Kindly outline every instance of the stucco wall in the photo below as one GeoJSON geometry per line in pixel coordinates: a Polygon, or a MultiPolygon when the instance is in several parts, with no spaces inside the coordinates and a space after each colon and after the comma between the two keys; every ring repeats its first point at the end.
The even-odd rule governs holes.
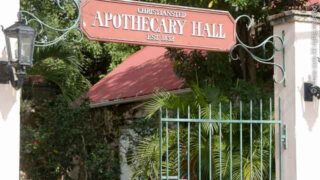
{"type": "MultiPolygon", "coordinates": [[[[0,180],[19,180],[19,154],[20,132],[20,91],[17,91],[7,84],[0,84],[0,180]]],[[[5,28],[13,24],[17,19],[17,13],[19,9],[19,0],[6,0],[5,2],[3,1],[0,7],[0,24],[5,28]]],[[[4,34],[0,32],[0,60],[6,59],[5,47],[4,34]]]]}
{"type": "MultiPolygon", "coordinates": [[[[285,180],[314,180],[319,179],[320,173],[318,163],[320,160],[320,145],[319,143],[320,135],[319,100],[315,98],[313,102],[308,102],[304,101],[304,82],[313,82],[314,76],[319,80],[320,64],[315,65],[313,61],[313,50],[316,49],[315,56],[320,57],[320,51],[319,36],[314,42],[312,34],[315,29],[319,34],[320,24],[311,17],[311,12],[297,11],[289,11],[277,15],[273,21],[275,35],[281,35],[283,31],[285,35],[285,56],[286,78],[286,86],[279,84],[275,84],[276,115],[276,119],[279,118],[278,114],[280,113],[283,123],[287,125],[287,136],[288,144],[287,149],[282,150],[283,156],[283,163],[282,178],[285,180]],[[278,111],[278,98],[282,98],[281,112],[278,111]],[[315,70],[319,73],[314,73],[315,70]]],[[[275,59],[276,63],[282,64],[282,54],[278,53],[275,59]]],[[[280,179],[280,164],[277,164],[277,179],[280,179]]],[[[280,79],[281,75],[279,70],[275,69],[276,76],[280,79]]],[[[279,158],[279,146],[276,146],[276,158],[279,158]]],[[[278,136],[275,140],[278,141],[278,136]]],[[[317,82],[318,87],[320,84],[317,82]]]]}

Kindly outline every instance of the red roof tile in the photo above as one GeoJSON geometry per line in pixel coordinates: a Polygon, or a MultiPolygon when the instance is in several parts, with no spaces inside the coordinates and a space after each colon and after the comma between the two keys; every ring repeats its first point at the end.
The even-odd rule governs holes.
{"type": "Polygon", "coordinates": [[[162,47],[152,47],[148,46],[127,58],[123,63],[119,65],[110,73],[91,88],[88,93],[88,96],[92,103],[99,103],[109,101],[121,100],[141,96],[149,95],[158,90],[172,91],[184,88],[184,81],[178,78],[173,71],[172,65],[169,59],[165,58],[166,49],[162,47]]]}
{"type": "Polygon", "coordinates": [[[310,5],[317,3],[320,3],[320,0],[308,0],[307,4],[310,5]]]}

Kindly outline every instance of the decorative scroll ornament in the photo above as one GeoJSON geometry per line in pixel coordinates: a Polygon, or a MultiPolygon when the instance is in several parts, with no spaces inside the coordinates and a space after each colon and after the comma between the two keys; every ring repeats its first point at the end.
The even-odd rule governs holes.
{"type": "MultiPolygon", "coordinates": [[[[264,40],[261,44],[254,46],[250,46],[244,43],[239,37],[238,33],[236,33],[236,36],[238,43],[231,48],[229,56],[231,60],[240,60],[240,58],[236,52],[235,53],[236,49],[241,49],[241,48],[247,52],[251,57],[251,58],[260,63],[265,64],[272,65],[280,69],[282,73],[282,77],[280,80],[276,80],[274,76],[274,81],[277,83],[284,83],[285,79],[285,72],[284,65],[276,64],[278,63],[273,62],[276,52],[280,52],[284,53],[284,42],[283,37],[277,36],[278,35],[273,35],[264,40]],[[267,57],[260,57],[254,53],[254,50],[261,49],[262,49],[264,55],[267,51],[267,46],[271,46],[272,50],[272,54],[267,57]],[[275,41],[279,41],[279,47],[276,46],[275,41]]],[[[237,26],[239,20],[241,19],[245,19],[249,20],[249,25],[247,25],[247,27],[248,31],[252,30],[253,27],[254,29],[255,23],[254,18],[252,18],[247,15],[240,15],[236,20],[236,24],[237,26]]]]}
{"type": "MultiPolygon", "coordinates": [[[[72,0],[72,4],[74,5],[77,15],[77,17],[73,20],[71,20],[71,24],[70,27],[64,28],[54,27],[46,23],[34,14],[30,12],[24,10],[20,10],[25,19],[27,24],[34,23],[38,25],[40,29],[38,31],[37,29],[38,35],[38,36],[43,34],[44,30],[49,31],[58,32],[58,36],[52,39],[48,39],[48,37],[44,35],[40,40],[36,40],[35,42],[35,46],[42,47],[54,45],[62,40],[65,40],[66,37],[70,32],[75,31],[79,33],[80,35],[77,39],[73,39],[73,41],[78,42],[79,42],[83,39],[83,35],[81,30],[79,29],[80,15],[80,7],[79,5],[80,1],[78,0],[72,0]]],[[[62,11],[66,11],[64,7],[63,2],[65,0],[53,0],[62,11]]]]}

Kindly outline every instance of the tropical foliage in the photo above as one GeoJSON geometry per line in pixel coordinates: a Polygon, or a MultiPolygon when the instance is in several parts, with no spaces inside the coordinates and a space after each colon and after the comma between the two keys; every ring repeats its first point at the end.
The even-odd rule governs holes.
{"type": "MultiPolygon", "coordinates": [[[[211,130],[212,136],[212,167],[213,177],[218,178],[222,170],[223,179],[227,179],[232,175],[234,179],[240,179],[240,161],[243,160],[243,179],[250,179],[250,152],[248,147],[250,146],[249,135],[250,127],[244,124],[242,128],[243,138],[243,155],[241,160],[240,151],[240,131],[239,124],[233,125],[231,136],[230,133],[230,124],[223,124],[221,133],[222,141],[221,145],[222,159],[222,169],[220,169],[219,158],[219,152],[220,148],[219,139],[219,124],[215,123],[214,124],[202,123],[200,127],[201,135],[201,165],[202,179],[208,179],[209,171],[209,135],[211,130]],[[232,161],[232,172],[230,175],[230,158],[231,145],[233,154],[232,161]],[[234,141],[230,142],[230,135],[234,141]]],[[[153,99],[146,104],[146,111],[150,119],[155,116],[160,108],[164,109],[175,110],[168,113],[177,118],[177,109],[179,109],[179,117],[187,117],[189,107],[191,118],[199,119],[199,108],[200,106],[201,118],[209,119],[210,115],[212,119],[219,119],[219,105],[215,102],[222,102],[221,115],[222,119],[240,119],[239,105],[239,101],[234,103],[232,113],[230,116],[229,99],[214,89],[211,89],[208,94],[196,85],[192,85],[192,93],[187,95],[179,96],[165,92],[158,92],[153,99]],[[211,103],[211,109],[208,108],[211,103]]],[[[143,179],[159,179],[159,136],[158,132],[153,135],[144,138],[133,153],[129,155],[131,163],[135,170],[133,179],[139,177],[143,179]]],[[[268,140],[270,133],[269,126],[263,128],[263,155],[261,156],[260,132],[260,125],[253,125],[253,134],[254,134],[252,155],[253,163],[252,162],[253,170],[252,175],[255,180],[261,177],[269,177],[269,151],[270,145],[268,140]],[[261,158],[263,158],[262,170],[263,174],[261,174],[261,158]]],[[[191,176],[194,178],[198,177],[199,135],[199,128],[197,123],[192,123],[190,136],[191,148],[190,152],[191,162],[191,176]]],[[[177,129],[176,124],[169,123],[169,128],[169,175],[176,175],[178,170],[177,163],[177,129]]],[[[181,175],[186,177],[187,169],[187,161],[186,156],[187,152],[186,141],[188,134],[186,123],[180,123],[180,134],[181,160],[181,175]]],[[[163,132],[162,150],[163,164],[163,174],[165,175],[167,165],[165,160],[166,154],[165,132],[163,132]]],[[[253,118],[260,119],[259,100],[254,99],[253,118]]],[[[243,118],[250,119],[249,106],[245,106],[242,114],[243,118]]],[[[261,114],[265,120],[270,118],[270,110],[268,108],[261,114]]],[[[269,102],[265,96],[263,102],[269,102]]],[[[272,162],[271,166],[275,167],[272,162]]],[[[165,123],[163,125],[165,130],[165,123]]]]}
{"type": "MultiPolygon", "coordinates": [[[[110,110],[89,110],[88,104],[80,98],[87,90],[93,84],[118,65],[128,55],[140,49],[140,46],[95,42],[84,39],[80,42],[76,41],[82,36],[75,30],[64,38],[61,44],[45,48],[37,48],[34,57],[34,67],[27,73],[32,76],[39,75],[49,84],[44,93],[41,87],[26,86],[23,93],[21,143],[21,170],[25,171],[32,179],[56,179],[60,178],[87,179],[119,179],[119,163],[118,150],[119,128],[122,124],[124,111],[114,107],[110,110]],[[77,167],[79,173],[73,173],[77,167]]],[[[185,79],[193,92],[184,96],[178,96],[160,91],[146,106],[149,118],[153,127],[148,129],[144,120],[141,133],[144,138],[132,153],[130,161],[134,170],[134,177],[140,177],[144,179],[157,179],[159,174],[159,140],[156,134],[158,124],[157,113],[160,108],[179,109],[185,117],[189,104],[192,110],[202,107],[203,117],[208,117],[208,111],[207,104],[212,103],[212,111],[216,113],[217,102],[228,103],[232,101],[236,107],[240,100],[247,101],[252,98],[255,103],[260,98],[270,97],[273,88],[272,75],[273,71],[272,67],[260,66],[244,53],[238,52],[241,60],[237,62],[229,62],[226,54],[196,51],[187,54],[179,50],[170,49],[170,56],[177,74],[185,79]]],[[[230,11],[235,18],[240,14],[247,14],[254,15],[258,23],[253,35],[246,32],[246,24],[239,24],[240,35],[244,42],[253,45],[258,43],[272,32],[271,28],[266,21],[267,15],[297,6],[299,9],[305,0],[295,1],[288,5],[286,1],[272,0],[268,1],[252,0],[145,0],[151,2],[173,4],[193,7],[212,8],[230,11]]],[[[78,15],[71,1],[54,0],[21,0],[21,9],[32,12],[43,21],[54,27],[62,28],[69,27],[78,15]],[[57,5],[63,5],[63,9],[57,5]]],[[[254,179],[261,176],[259,172],[259,138],[255,138],[254,143],[254,179]]],[[[214,156],[214,170],[223,171],[223,178],[227,178],[229,174],[229,165],[225,162],[220,170],[217,165],[217,143],[212,148],[214,156]]],[[[203,141],[202,154],[207,154],[208,148],[208,125],[203,123],[201,137],[203,141]]],[[[192,175],[196,177],[198,152],[195,144],[192,144],[192,175]]],[[[44,28],[37,40],[43,40],[55,38],[59,33],[44,28]]],[[[227,138],[223,138],[223,159],[229,161],[230,144],[227,138]]],[[[234,179],[239,179],[239,156],[234,154],[234,179]]],[[[249,152],[244,150],[244,177],[248,180],[248,162],[249,152]]],[[[170,129],[169,146],[174,149],[177,145],[175,132],[170,129]]],[[[170,155],[169,167],[175,167],[174,162],[176,155],[173,151],[170,155]]],[[[207,162],[203,161],[203,177],[206,178],[208,174],[207,162]]],[[[186,127],[181,127],[181,138],[187,138],[186,127]]],[[[228,137],[229,132],[228,127],[223,127],[223,137],[228,137]]],[[[186,160],[182,159],[182,172],[186,173],[186,160]]],[[[191,133],[191,141],[196,143],[197,134],[191,133]]],[[[263,173],[267,174],[267,165],[263,159],[263,173]]],[[[240,131],[235,130],[232,135],[235,140],[240,131]]],[[[240,112],[234,111],[232,116],[236,118],[240,112]]],[[[40,29],[38,24],[31,22],[34,27],[40,29]]],[[[170,168],[171,173],[176,173],[176,168],[170,168]]],[[[233,148],[234,153],[238,154],[239,149],[233,148]]],[[[263,152],[265,160],[269,152],[263,152]]],[[[192,111],[192,116],[197,116],[196,111],[192,111]]],[[[217,139],[217,134],[213,133],[213,139],[217,139]]],[[[269,132],[264,129],[264,136],[269,132]]],[[[267,148],[271,144],[262,145],[267,148]]],[[[213,126],[215,133],[217,125],[213,126]]],[[[235,141],[235,148],[239,142],[235,141]]],[[[182,153],[186,152],[184,146],[182,153]]]]}
{"type": "MultiPolygon", "coordinates": [[[[28,70],[28,77],[23,90],[21,133],[21,171],[25,172],[28,178],[33,179],[118,179],[120,174],[118,148],[119,131],[115,131],[120,125],[112,119],[117,116],[108,111],[90,110],[87,102],[82,100],[90,86],[99,80],[110,70],[122,61],[127,55],[136,51],[139,47],[124,45],[95,42],[84,39],[80,42],[72,41],[79,38],[78,32],[73,32],[58,44],[47,47],[36,47],[34,55],[34,66],[28,70]]],[[[60,10],[55,1],[29,0],[21,0],[21,8],[31,12],[45,22],[55,27],[68,27],[76,15],[71,1],[60,1],[65,8],[60,10]]],[[[44,28],[42,33],[38,35],[39,40],[54,38],[59,34],[44,28]]],[[[41,28],[36,24],[31,22],[33,26],[39,30],[41,28]]]]}
{"type": "Polygon", "coordinates": [[[41,103],[41,106],[35,106],[31,104],[34,112],[30,115],[28,119],[23,119],[21,135],[22,139],[21,152],[22,157],[21,162],[21,170],[25,171],[30,179],[114,179],[118,179],[118,175],[120,170],[119,166],[118,147],[115,143],[118,137],[116,132],[111,132],[106,129],[110,129],[112,122],[109,118],[93,118],[100,113],[95,111],[95,115],[90,114],[88,103],[84,103],[79,106],[70,106],[70,102],[62,96],[58,96],[52,100],[48,100],[41,103]],[[114,137],[106,140],[106,136],[114,137]]]}
{"type": "MultiPolygon", "coordinates": [[[[169,57],[172,59],[176,73],[181,77],[185,79],[187,83],[192,90],[191,94],[179,96],[165,92],[158,92],[152,100],[145,104],[145,108],[149,119],[159,121],[158,118],[154,119],[160,109],[170,109],[169,114],[176,114],[174,113],[178,108],[182,116],[187,117],[188,106],[191,110],[191,117],[198,117],[198,108],[200,105],[203,118],[209,118],[209,113],[208,104],[212,105],[212,114],[217,114],[219,103],[226,104],[233,102],[234,109],[239,109],[239,104],[240,100],[244,102],[252,101],[257,104],[261,98],[263,102],[268,102],[268,98],[272,98],[273,84],[272,78],[273,67],[261,66],[253,61],[251,57],[241,51],[237,52],[240,58],[240,62],[229,62],[226,54],[198,51],[194,51],[190,53],[183,50],[170,49],[169,57]]],[[[192,0],[183,2],[177,1],[165,1],[166,3],[179,4],[183,5],[224,9],[231,11],[234,16],[241,14],[250,14],[254,15],[257,22],[257,27],[250,32],[247,31],[245,22],[238,24],[239,37],[246,43],[253,46],[259,44],[262,40],[271,35],[272,29],[266,21],[266,17],[270,14],[286,9],[301,8],[306,1],[295,1],[291,3],[287,3],[287,1],[252,1],[246,0],[224,1],[193,1],[192,0]]],[[[212,172],[214,172],[214,178],[218,179],[221,170],[222,175],[222,179],[229,179],[231,175],[235,179],[240,179],[240,146],[239,137],[240,131],[238,125],[234,125],[232,134],[233,140],[233,170],[230,175],[230,163],[231,159],[230,155],[231,145],[229,139],[230,130],[228,125],[222,126],[222,169],[219,168],[219,136],[216,123],[211,127],[207,124],[202,124],[200,128],[202,144],[201,148],[202,160],[202,179],[208,179],[208,173],[210,169],[208,166],[209,156],[208,158],[210,128],[212,128],[212,141],[213,163],[212,172]]],[[[134,171],[134,178],[151,179],[159,179],[159,157],[162,157],[164,176],[167,166],[169,167],[169,175],[177,175],[177,152],[175,151],[177,147],[176,124],[169,124],[169,164],[166,164],[166,145],[164,139],[162,146],[163,151],[161,155],[159,153],[160,146],[159,141],[159,135],[155,134],[144,138],[133,153],[129,155],[134,171]]],[[[254,135],[252,155],[247,148],[243,150],[243,179],[255,179],[266,178],[269,176],[274,176],[274,169],[270,172],[269,170],[270,166],[274,167],[274,162],[268,163],[269,152],[268,149],[273,148],[271,143],[265,142],[263,144],[262,155],[260,139],[269,139],[270,129],[264,126],[262,137],[254,135]],[[250,165],[250,156],[252,156],[252,171],[250,165]]],[[[191,177],[197,180],[198,174],[198,158],[199,154],[198,145],[198,127],[193,125],[191,136],[191,177]]],[[[186,154],[186,142],[181,142],[181,177],[186,177],[187,169],[186,154]]],[[[233,111],[232,116],[229,116],[228,108],[223,108],[222,113],[223,119],[239,119],[239,111],[233,111]]],[[[250,142],[248,137],[250,129],[246,126],[243,130],[245,142],[243,147],[249,147],[250,142]]],[[[187,126],[181,125],[180,130],[180,139],[187,140],[187,126]]],[[[248,110],[243,109],[243,117],[249,119],[248,110]]],[[[258,134],[261,128],[253,127],[253,134],[258,134]]],[[[263,116],[268,119],[268,112],[263,112],[263,116]]],[[[262,51],[257,50],[258,55],[262,57],[262,51]]],[[[254,112],[260,112],[254,104],[254,112]]]]}
{"type": "Polygon", "coordinates": [[[72,100],[80,96],[89,89],[91,85],[89,81],[81,74],[81,66],[77,59],[75,55],[76,53],[72,51],[72,49],[66,47],[61,45],[62,44],[58,44],[49,47],[43,48],[36,48],[34,55],[34,64],[33,68],[29,71],[28,75],[41,75],[42,77],[58,86],[64,96],[72,100]]]}

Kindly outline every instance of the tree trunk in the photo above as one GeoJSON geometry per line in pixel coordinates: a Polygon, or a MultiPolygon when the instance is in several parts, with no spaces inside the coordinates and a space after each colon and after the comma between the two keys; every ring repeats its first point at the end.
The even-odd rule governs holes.
{"type": "MultiPolygon", "coordinates": [[[[252,84],[256,84],[257,79],[256,74],[256,65],[255,60],[251,57],[249,57],[248,60],[249,60],[248,62],[248,66],[249,80],[252,84]]],[[[254,45],[254,41],[253,37],[249,36],[248,37],[249,46],[253,46],[254,45]]]]}
{"type": "MultiPolygon", "coordinates": [[[[247,78],[247,70],[246,66],[247,68],[246,62],[247,64],[246,52],[242,49],[240,49],[239,52],[240,63],[240,67],[242,72],[242,77],[245,81],[247,78]]],[[[239,27],[238,33],[239,31],[240,33],[240,37],[239,37],[243,43],[246,43],[247,39],[247,34],[246,27],[242,25],[237,26],[239,27]]]]}

